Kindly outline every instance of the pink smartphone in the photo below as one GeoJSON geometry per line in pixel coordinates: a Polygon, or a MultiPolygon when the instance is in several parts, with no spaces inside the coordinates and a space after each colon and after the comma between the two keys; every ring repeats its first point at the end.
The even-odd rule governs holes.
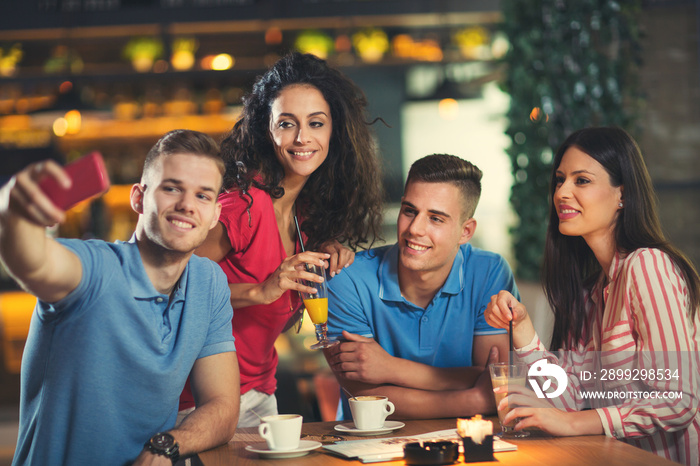
{"type": "Polygon", "coordinates": [[[100,153],[94,151],[63,167],[73,181],[70,189],[63,189],[53,177],[46,177],[38,185],[57,207],[66,210],[84,200],[103,193],[109,189],[110,184],[104,161],[100,153]]]}

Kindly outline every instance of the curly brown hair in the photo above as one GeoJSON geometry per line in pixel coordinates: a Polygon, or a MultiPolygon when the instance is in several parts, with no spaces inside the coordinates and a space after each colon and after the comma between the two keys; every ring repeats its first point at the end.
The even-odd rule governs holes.
{"type": "Polygon", "coordinates": [[[355,250],[359,247],[368,249],[381,234],[383,192],[377,151],[366,116],[367,101],[361,89],[337,70],[328,66],[325,61],[312,55],[294,52],[283,57],[255,82],[251,93],[243,98],[244,107],[240,118],[221,143],[222,154],[227,166],[223,185],[228,189],[240,189],[243,196],[251,185],[264,190],[274,198],[281,198],[285,192],[280,184],[284,176],[283,168],[277,159],[269,133],[269,122],[272,104],[282,90],[293,84],[308,84],[319,90],[330,107],[333,127],[327,158],[309,178],[299,195],[297,204],[300,216],[305,219],[300,229],[308,236],[307,249],[314,250],[327,240],[337,240],[355,250]]]}

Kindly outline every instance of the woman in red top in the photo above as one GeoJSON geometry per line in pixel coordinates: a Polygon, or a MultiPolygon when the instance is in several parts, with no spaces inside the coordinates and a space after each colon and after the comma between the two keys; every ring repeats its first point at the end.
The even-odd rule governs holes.
{"type": "MultiPolygon", "coordinates": [[[[605,434],[683,464],[698,465],[700,458],[700,343],[698,309],[700,301],[700,278],[690,261],[664,238],[657,213],[653,185],[635,141],[621,128],[585,128],[570,135],[555,156],[551,187],[550,217],[544,259],[544,288],[556,318],[551,348],[560,352],[548,352],[539,339],[524,306],[504,291],[493,297],[486,311],[487,323],[504,329],[513,321],[513,340],[517,355],[530,365],[531,383],[541,381],[538,396],[552,395],[541,399],[529,392],[501,386],[494,391],[518,392],[500,403],[503,410],[509,402],[518,406],[506,415],[504,423],[519,418],[515,430],[535,426],[555,435],[605,434]],[[568,378],[549,384],[535,375],[549,364],[564,369],[568,378]]],[[[557,367],[547,370],[556,373],[557,367]]]]}
{"type": "MultiPolygon", "coordinates": [[[[196,253],[217,261],[228,277],[234,311],[233,326],[241,377],[241,410],[238,427],[256,425],[260,422],[252,411],[262,416],[277,414],[275,373],[278,359],[274,346],[276,338],[300,317],[301,302],[298,292],[312,292],[313,288],[302,285],[299,280],[317,278],[304,270],[304,264],[327,263],[331,277],[351,264],[357,247],[368,247],[380,233],[382,197],[379,163],[365,114],[366,100],[361,90],[342,74],[314,56],[292,53],[282,58],[255,83],[251,94],[245,96],[242,116],[221,144],[222,153],[227,164],[224,186],[228,190],[219,197],[223,207],[219,222],[196,253]],[[302,253],[296,226],[298,222],[306,251],[302,253]]],[[[181,398],[181,411],[194,405],[187,386],[181,398]]]]}

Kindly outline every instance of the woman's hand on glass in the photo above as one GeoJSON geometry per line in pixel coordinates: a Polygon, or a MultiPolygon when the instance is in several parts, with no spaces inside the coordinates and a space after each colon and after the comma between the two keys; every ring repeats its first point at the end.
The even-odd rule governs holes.
{"type": "Polygon", "coordinates": [[[521,303],[508,291],[502,290],[497,295],[493,295],[490,302],[487,306],[485,312],[485,319],[488,324],[496,328],[508,329],[511,319],[513,323],[513,343],[516,348],[520,348],[530,343],[534,337],[535,331],[525,306],[521,303]]]}
{"type": "Polygon", "coordinates": [[[577,411],[568,412],[556,408],[546,399],[538,399],[534,392],[525,387],[511,386],[498,387],[493,391],[508,391],[508,396],[501,400],[501,409],[506,409],[508,405],[517,406],[509,411],[503,420],[506,424],[516,419],[520,419],[515,425],[515,431],[533,427],[537,428],[551,435],[560,436],[593,435],[603,433],[603,427],[599,416],[595,410],[577,411]]]}
{"type": "Polygon", "coordinates": [[[267,304],[272,303],[281,297],[283,293],[289,290],[298,291],[304,293],[315,293],[315,288],[310,287],[303,284],[302,280],[312,281],[320,284],[323,280],[319,275],[312,273],[306,271],[306,264],[319,265],[325,268],[328,264],[327,262],[330,258],[330,254],[317,252],[306,251],[286,258],[277,268],[261,285],[262,303],[267,304]]]}
{"type": "Polygon", "coordinates": [[[330,240],[320,246],[319,250],[330,255],[328,271],[330,276],[332,277],[341,272],[343,268],[346,268],[354,262],[355,253],[350,249],[340,243],[336,240],[330,240]]]}

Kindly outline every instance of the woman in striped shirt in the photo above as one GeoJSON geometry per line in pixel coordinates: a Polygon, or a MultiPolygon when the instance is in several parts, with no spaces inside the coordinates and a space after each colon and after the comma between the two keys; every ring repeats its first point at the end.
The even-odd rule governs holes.
{"type": "Polygon", "coordinates": [[[486,311],[486,320],[495,327],[507,328],[513,320],[513,339],[518,357],[531,364],[543,358],[547,360],[530,367],[531,385],[537,382],[541,396],[551,395],[562,382],[567,386],[561,396],[539,399],[532,392],[510,388],[509,402],[518,406],[506,416],[505,422],[519,417],[516,430],[535,426],[554,435],[606,434],[680,463],[698,465],[700,458],[700,386],[699,325],[700,279],[691,262],[664,238],[658,218],[653,187],[637,144],[620,128],[586,128],[570,135],[556,154],[551,184],[550,217],[546,243],[543,279],[545,291],[556,318],[551,347],[559,352],[548,352],[539,339],[524,306],[505,290],[493,297],[486,311]],[[563,368],[567,376],[549,386],[541,384],[546,378],[533,376],[551,363],[563,368]]]}

